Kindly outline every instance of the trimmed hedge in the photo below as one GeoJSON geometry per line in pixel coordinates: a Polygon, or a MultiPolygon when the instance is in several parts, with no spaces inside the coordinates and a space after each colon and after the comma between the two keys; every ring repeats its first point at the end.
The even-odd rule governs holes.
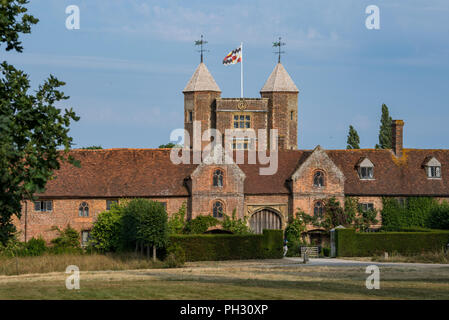
{"type": "Polygon", "coordinates": [[[384,252],[395,252],[406,255],[414,254],[418,254],[424,251],[439,251],[446,247],[449,240],[449,231],[408,232],[386,232],[358,233],[353,229],[336,229],[336,242],[337,256],[370,256],[384,252]]]}
{"type": "Polygon", "coordinates": [[[283,230],[263,230],[263,235],[240,235],[218,234],[184,235],[170,235],[170,244],[181,247],[185,253],[186,261],[206,261],[229,260],[258,259],[277,259],[283,257],[283,230]]]}

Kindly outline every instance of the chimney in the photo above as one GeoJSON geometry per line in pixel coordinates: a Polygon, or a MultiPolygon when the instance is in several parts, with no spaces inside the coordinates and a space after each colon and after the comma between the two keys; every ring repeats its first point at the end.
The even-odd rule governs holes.
{"type": "Polygon", "coordinates": [[[392,120],[392,149],[395,154],[398,158],[402,156],[403,148],[403,131],[404,121],[402,120],[392,120]]]}

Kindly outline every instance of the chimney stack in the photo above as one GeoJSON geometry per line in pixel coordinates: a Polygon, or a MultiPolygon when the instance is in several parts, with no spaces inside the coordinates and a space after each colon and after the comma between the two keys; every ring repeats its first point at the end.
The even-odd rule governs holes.
{"type": "Polygon", "coordinates": [[[404,121],[402,120],[392,120],[392,149],[395,154],[397,157],[401,157],[403,152],[403,131],[404,121]]]}

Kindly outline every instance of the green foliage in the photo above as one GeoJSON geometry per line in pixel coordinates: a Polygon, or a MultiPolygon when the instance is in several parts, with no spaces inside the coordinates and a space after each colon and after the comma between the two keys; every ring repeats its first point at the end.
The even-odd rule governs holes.
{"type": "Polygon", "coordinates": [[[88,147],[84,147],[80,149],[89,150],[98,150],[103,149],[102,146],[90,146],[88,147]]]}
{"type": "Polygon", "coordinates": [[[116,251],[120,246],[120,237],[119,237],[122,226],[122,217],[123,205],[113,204],[110,210],[103,212],[99,214],[97,219],[94,223],[91,232],[91,238],[90,245],[95,249],[101,252],[107,252],[116,251]]]}
{"type": "Polygon", "coordinates": [[[80,234],[68,224],[65,229],[62,230],[55,226],[55,227],[51,228],[59,232],[59,236],[51,240],[53,246],[53,250],[59,253],[67,249],[70,251],[70,249],[80,249],[80,234]]]}
{"type": "Polygon", "coordinates": [[[153,246],[157,248],[164,248],[168,241],[168,231],[167,214],[163,206],[160,202],[143,200],[143,199],[132,200],[141,202],[140,207],[143,211],[136,212],[138,217],[137,234],[137,240],[144,245],[153,246]]]}
{"type": "Polygon", "coordinates": [[[165,267],[170,268],[176,268],[181,267],[185,264],[186,258],[185,252],[181,245],[178,243],[173,243],[168,246],[167,251],[167,255],[164,261],[164,263],[165,267]]]}
{"type": "Polygon", "coordinates": [[[349,127],[349,130],[347,138],[347,148],[345,149],[360,149],[359,143],[360,145],[360,140],[359,136],[357,132],[351,124],[349,127]]]}
{"type": "Polygon", "coordinates": [[[120,237],[120,248],[124,250],[134,248],[138,245],[145,246],[154,246],[158,248],[162,248],[166,245],[168,238],[168,229],[167,214],[162,204],[159,202],[143,199],[134,199],[123,203],[125,204],[122,209],[122,217],[120,237]]]}
{"type": "Polygon", "coordinates": [[[395,252],[406,255],[417,254],[432,251],[439,251],[444,249],[449,241],[449,231],[419,232],[386,232],[358,233],[353,229],[336,229],[336,238],[337,256],[371,256],[385,252],[395,252]]]}
{"type": "Polygon", "coordinates": [[[46,242],[41,238],[33,238],[26,242],[24,246],[26,251],[25,253],[24,251],[24,255],[29,256],[39,256],[46,252],[47,250],[46,242]]]}
{"type": "Polygon", "coordinates": [[[23,48],[19,39],[19,33],[28,34],[31,32],[31,25],[37,24],[39,20],[26,13],[27,9],[24,5],[28,4],[29,0],[1,0],[0,5],[0,43],[6,43],[6,51],[15,50],[18,52],[22,52],[23,48]]]}
{"type": "Polygon", "coordinates": [[[211,216],[199,216],[195,218],[188,221],[185,228],[185,233],[188,234],[201,234],[207,231],[210,227],[218,225],[220,222],[219,220],[211,216]]]}
{"type": "Polygon", "coordinates": [[[435,199],[428,197],[410,197],[406,199],[404,206],[399,203],[397,199],[390,197],[384,197],[382,200],[383,204],[383,208],[381,212],[382,220],[382,229],[386,231],[397,231],[403,228],[415,227],[428,228],[432,226],[429,224],[431,213],[439,207],[438,203],[435,199]]]}
{"type": "Polygon", "coordinates": [[[252,259],[275,259],[282,258],[283,254],[282,243],[284,233],[280,230],[264,230],[263,236],[254,234],[248,235],[234,235],[222,234],[206,235],[202,234],[198,235],[172,235],[169,242],[174,245],[177,244],[183,248],[186,257],[186,261],[206,261],[229,260],[252,259]]]}
{"type": "Polygon", "coordinates": [[[432,208],[429,217],[428,221],[428,225],[430,228],[439,229],[449,230],[449,203],[447,202],[443,202],[443,203],[439,205],[432,208]]]}
{"type": "Polygon", "coordinates": [[[168,219],[168,223],[169,233],[172,234],[182,234],[185,228],[186,224],[185,218],[186,216],[186,203],[183,203],[179,210],[175,213],[168,219]]]}
{"type": "MultiPolygon", "coordinates": [[[[62,114],[61,110],[54,105],[69,98],[58,89],[66,84],[53,76],[49,77],[36,91],[30,92],[30,81],[28,75],[5,62],[0,64],[0,211],[0,242],[6,244],[16,231],[12,219],[15,214],[19,219],[23,199],[33,199],[32,195],[43,190],[48,180],[53,176],[53,172],[60,168],[60,161],[68,160],[71,164],[80,165],[72,157],[58,150],[61,146],[67,152],[72,144],[72,138],[68,135],[70,123],[79,119],[71,108],[62,114]]],[[[30,33],[30,26],[39,21],[30,15],[26,14],[27,10],[24,6],[29,1],[21,0],[1,0],[0,11],[0,44],[6,43],[6,50],[23,51],[19,39],[19,33],[30,33]]]]}
{"type": "Polygon", "coordinates": [[[231,232],[234,234],[243,235],[252,233],[250,229],[247,224],[247,219],[245,216],[243,219],[239,218],[236,217],[236,209],[234,209],[232,213],[232,217],[230,217],[225,214],[223,214],[223,219],[221,223],[223,230],[226,230],[231,232]]]}
{"type": "Polygon", "coordinates": [[[177,145],[173,143],[169,143],[167,144],[163,144],[158,147],[161,148],[171,148],[169,149],[176,147],[177,145]]]}
{"type": "Polygon", "coordinates": [[[298,245],[301,241],[302,237],[301,238],[302,233],[306,231],[306,227],[305,216],[307,216],[303,211],[299,210],[298,211],[295,216],[288,224],[285,230],[285,238],[287,239],[288,243],[289,251],[291,247],[292,247],[297,243],[298,245]]]}
{"type": "Polygon", "coordinates": [[[376,144],[376,149],[391,149],[392,147],[392,131],[391,127],[392,123],[392,119],[389,113],[388,107],[384,104],[382,104],[382,108],[381,123],[379,131],[379,144],[376,144]]]}
{"type": "Polygon", "coordinates": [[[330,257],[330,253],[331,251],[329,247],[322,247],[321,250],[320,255],[323,257],[330,257]]]}
{"type": "Polygon", "coordinates": [[[334,196],[325,200],[325,210],[322,218],[315,217],[303,213],[303,218],[306,224],[306,225],[310,224],[328,231],[338,226],[352,227],[358,230],[366,230],[369,226],[378,222],[376,218],[377,214],[376,210],[363,211],[359,204],[358,198],[354,197],[346,197],[345,200],[344,208],[342,208],[340,203],[334,196]]]}

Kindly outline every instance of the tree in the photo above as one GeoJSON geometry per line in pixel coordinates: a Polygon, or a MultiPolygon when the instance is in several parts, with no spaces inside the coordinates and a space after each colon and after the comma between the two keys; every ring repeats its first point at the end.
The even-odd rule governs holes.
{"type": "Polygon", "coordinates": [[[141,208],[143,209],[138,215],[137,238],[142,244],[147,246],[147,256],[148,254],[150,245],[153,249],[153,260],[156,261],[156,252],[157,248],[164,248],[168,242],[168,233],[167,214],[163,206],[160,202],[150,201],[142,199],[141,198],[133,201],[142,201],[141,208]]]}
{"type": "Polygon", "coordinates": [[[382,108],[381,123],[379,133],[379,144],[376,144],[375,148],[378,149],[391,149],[392,147],[392,132],[391,127],[392,123],[392,119],[389,113],[388,107],[384,104],[382,104],[382,108]]]}
{"type": "Polygon", "coordinates": [[[158,147],[160,148],[174,148],[176,145],[173,143],[169,143],[167,144],[163,144],[158,147]]]}
{"type": "Polygon", "coordinates": [[[88,147],[84,147],[80,149],[87,150],[99,150],[103,149],[102,146],[90,146],[88,147]]]}
{"type": "Polygon", "coordinates": [[[115,251],[120,247],[120,236],[119,238],[121,227],[123,206],[114,204],[109,211],[105,211],[99,214],[97,219],[93,225],[91,233],[91,238],[90,245],[94,248],[102,252],[106,252],[115,251]]]}
{"type": "Polygon", "coordinates": [[[360,149],[359,142],[360,144],[360,139],[358,134],[357,132],[351,124],[349,127],[349,132],[347,138],[347,148],[345,149],[360,149]]]}
{"type": "MultiPolygon", "coordinates": [[[[53,176],[53,172],[60,168],[60,162],[66,160],[75,165],[79,166],[79,162],[67,154],[72,144],[72,138],[68,135],[70,123],[79,119],[71,108],[62,114],[60,109],[55,107],[55,103],[68,99],[58,88],[66,84],[51,76],[40,86],[36,92],[30,93],[30,83],[28,75],[5,62],[0,64],[0,242],[4,244],[17,232],[11,218],[15,215],[20,219],[23,200],[32,200],[35,193],[44,190],[47,181],[53,176]],[[65,152],[58,150],[62,146],[65,152]]],[[[20,33],[30,33],[30,26],[39,22],[35,17],[26,14],[27,9],[23,6],[29,2],[25,0],[0,0],[0,46],[6,42],[6,51],[15,50],[20,53],[23,49],[19,38],[20,33]]]]}

